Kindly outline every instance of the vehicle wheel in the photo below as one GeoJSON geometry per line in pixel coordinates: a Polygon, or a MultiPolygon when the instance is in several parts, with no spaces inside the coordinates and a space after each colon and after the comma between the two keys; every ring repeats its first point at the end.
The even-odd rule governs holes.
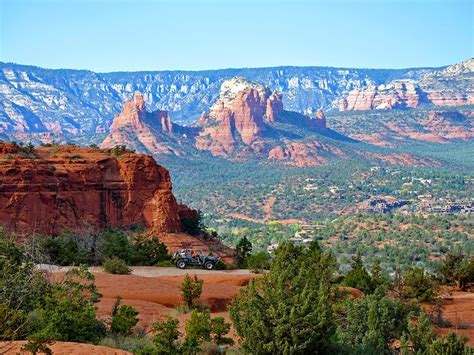
{"type": "Polygon", "coordinates": [[[208,261],[204,264],[204,268],[207,270],[211,270],[214,269],[214,263],[210,261],[208,261]]]}
{"type": "Polygon", "coordinates": [[[183,260],[178,260],[176,263],[176,267],[180,269],[185,269],[186,267],[186,262],[183,260]]]}

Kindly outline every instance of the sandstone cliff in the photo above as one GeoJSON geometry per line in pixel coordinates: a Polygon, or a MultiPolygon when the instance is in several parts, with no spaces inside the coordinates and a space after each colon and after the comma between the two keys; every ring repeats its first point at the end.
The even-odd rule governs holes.
{"type": "Polygon", "coordinates": [[[234,78],[224,82],[221,87],[219,99],[212,107],[208,115],[203,114],[198,123],[202,129],[196,139],[196,148],[208,151],[215,156],[227,156],[235,151],[239,145],[245,145],[252,151],[261,152],[265,145],[263,134],[268,128],[266,123],[273,123],[277,121],[278,117],[283,111],[283,105],[281,101],[281,95],[271,92],[261,84],[250,82],[242,78],[234,78]]]}
{"type": "Polygon", "coordinates": [[[420,88],[413,82],[408,81],[404,82],[400,81],[398,82],[392,82],[388,84],[382,84],[378,86],[372,86],[365,89],[351,91],[348,96],[341,101],[340,108],[341,111],[361,110],[382,109],[387,109],[411,107],[414,108],[418,106],[420,101],[420,88]]]}
{"type": "Polygon", "coordinates": [[[134,95],[133,99],[126,102],[120,114],[115,116],[109,130],[109,133],[101,144],[101,148],[111,148],[117,146],[125,145],[127,148],[156,155],[182,155],[184,150],[178,146],[181,141],[187,141],[187,134],[190,130],[172,123],[171,119],[167,111],[158,110],[151,113],[147,112],[144,98],[142,94],[137,92],[134,95]]]}
{"type": "Polygon", "coordinates": [[[288,160],[299,166],[319,164],[326,160],[319,156],[314,159],[309,159],[316,154],[316,150],[311,147],[302,148],[307,144],[302,142],[293,142],[299,147],[296,151],[307,151],[303,159],[301,154],[293,153],[295,150],[292,145],[288,145],[293,128],[297,128],[321,132],[326,130],[326,119],[324,113],[319,109],[314,119],[298,114],[293,115],[284,110],[281,94],[271,91],[263,85],[240,78],[234,78],[224,82],[221,88],[219,99],[213,106],[208,114],[203,113],[197,124],[201,129],[196,139],[196,149],[205,150],[216,156],[239,158],[253,157],[268,158],[274,160],[288,160]],[[286,133],[278,128],[277,124],[287,124],[290,131],[286,133]]]}
{"type": "Polygon", "coordinates": [[[339,102],[339,111],[363,110],[403,108],[415,108],[422,104],[431,104],[437,106],[453,106],[474,104],[474,58],[467,61],[447,67],[447,68],[426,73],[418,80],[397,80],[375,86],[373,85],[366,88],[358,88],[350,92],[348,96],[342,98],[339,102]]]}
{"type": "Polygon", "coordinates": [[[181,231],[179,208],[173,195],[170,177],[166,169],[158,165],[153,158],[149,156],[124,152],[118,156],[96,149],[71,146],[61,146],[43,147],[33,150],[6,143],[0,143],[0,223],[19,233],[36,233],[55,234],[59,233],[64,229],[80,229],[86,227],[102,228],[109,227],[128,227],[134,224],[145,225],[156,233],[181,231]]]}

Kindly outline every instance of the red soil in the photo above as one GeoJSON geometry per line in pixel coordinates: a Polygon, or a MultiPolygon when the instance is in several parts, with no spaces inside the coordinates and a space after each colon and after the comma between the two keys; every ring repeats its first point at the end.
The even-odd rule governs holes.
{"type": "Polygon", "coordinates": [[[446,298],[443,303],[443,318],[450,321],[453,327],[440,329],[441,334],[445,334],[454,331],[459,334],[465,335],[469,338],[468,345],[474,346],[474,292],[453,292],[451,296],[446,298]]]}
{"type": "MultiPolygon", "coordinates": [[[[121,350],[102,346],[98,346],[90,344],[79,343],[69,342],[57,342],[50,346],[49,347],[54,355],[67,355],[71,354],[76,355],[87,355],[91,354],[112,355],[126,355],[131,353],[121,350]]],[[[32,354],[29,352],[23,351],[21,350],[22,346],[27,342],[24,341],[17,341],[13,342],[0,342],[0,354],[32,354]]]]}
{"type": "MultiPolygon", "coordinates": [[[[98,316],[105,319],[109,317],[113,305],[117,296],[122,297],[122,304],[127,304],[136,308],[139,313],[140,323],[136,326],[149,331],[151,324],[155,321],[169,315],[178,318],[182,326],[189,315],[179,315],[175,308],[182,303],[180,292],[180,285],[185,275],[156,276],[156,268],[134,267],[134,271],[143,275],[154,275],[152,276],[124,275],[113,275],[101,272],[95,272],[95,283],[103,297],[98,304],[98,316]]],[[[222,315],[227,319],[227,307],[235,294],[253,278],[258,276],[251,274],[243,274],[239,271],[216,271],[202,273],[202,270],[191,270],[186,270],[190,275],[197,274],[199,278],[204,280],[203,291],[200,301],[208,306],[213,316],[222,315]]],[[[54,272],[54,279],[58,280],[63,277],[63,272],[54,272]]],[[[168,273],[168,269],[164,268],[163,274],[168,273]]],[[[175,273],[181,273],[176,268],[175,273]]]]}

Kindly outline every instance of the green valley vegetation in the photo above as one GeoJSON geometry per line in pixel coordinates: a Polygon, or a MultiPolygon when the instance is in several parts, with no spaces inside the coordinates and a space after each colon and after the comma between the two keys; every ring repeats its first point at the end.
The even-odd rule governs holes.
{"type": "Polygon", "coordinates": [[[331,251],[337,257],[341,271],[347,271],[352,261],[352,257],[358,255],[362,257],[365,265],[369,267],[379,259],[382,269],[390,273],[395,273],[399,267],[423,267],[433,271],[444,257],[451,253],[462,253],[468,255],[474,255],[474,223],[471,217],[463,215],[420,215],[395,213],[397,214],[361,214],[342,216],[332,219],[328,219],[311,225],[293,224],[283,224],[276,222],[271,222],[263,225],[249,224],[245,226],[222,230],[220,237],[225,243],[235,244],[245,236],[252,243],[254,252],[265,251],[268,246],[280,244],[286,241],[293,240],[298,243],[305,238],[317,240],[331,251]]]}

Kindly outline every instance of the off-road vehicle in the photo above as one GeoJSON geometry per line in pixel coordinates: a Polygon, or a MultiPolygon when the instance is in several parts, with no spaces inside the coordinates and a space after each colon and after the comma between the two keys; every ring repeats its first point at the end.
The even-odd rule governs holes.
{"type": "Polygon", "coordinates": [[[202,250],[186,249],[181,249],[174,253],[172,259],[174,263],[177,268],[184,269],[188,266],[200,266],[207,270],[213,270],[220,259],[220,257],[210,255],[206,255],[202,250]]]}

